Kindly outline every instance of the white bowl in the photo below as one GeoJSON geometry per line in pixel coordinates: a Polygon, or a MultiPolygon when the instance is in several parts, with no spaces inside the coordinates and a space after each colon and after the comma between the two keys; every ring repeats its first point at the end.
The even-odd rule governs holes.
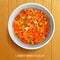
{"type": "Polygon", "coordinates": [[[9,34],[14,43],[15,43],[19,46],[25,49],[32,50],[40,48],[44,46],[50,41],[53,36],[55,29],[55,24],[54,19],[52,15],[48,9],[43,6],[39,4],[33,3],[27,3],[22,5],[21,5],[14,10],[11,15],[9,19],[8,26],[8,28],[9,34]],[[50,20],[50,32],[48,36],[47,36],[45,41],[41,43],[35,45],[31,45],[24,43],[18,39],[18,37],[14,34],[13,25],[12,27],[13,23],[13,22],[15,18],[19,13],[22,9],[29,9],[27,8],[32,8],[44,11],[46,13],[50,20]]]}

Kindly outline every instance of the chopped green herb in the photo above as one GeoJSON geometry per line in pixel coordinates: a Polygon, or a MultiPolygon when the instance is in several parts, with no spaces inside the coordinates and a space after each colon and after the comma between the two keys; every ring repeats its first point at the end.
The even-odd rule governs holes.
{"type": "Polygon", "coordinates": [[[25,26],[26,22],[26,18],[23,19],[23,23],[25,26]]]}
{"type": "Polygon", "coordinates": [[[46,17],[46,20],[48,20],[48,17],[46,17]]]}

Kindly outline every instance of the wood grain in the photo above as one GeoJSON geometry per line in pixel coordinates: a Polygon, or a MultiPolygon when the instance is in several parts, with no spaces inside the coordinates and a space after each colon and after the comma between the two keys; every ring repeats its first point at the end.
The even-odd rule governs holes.
{"type": "Polygon", "coordinates": [[[60,60],[60,37],[59,39],[60,35],[59,37],[60,31],[60,26],[59,28],[60,24],[60,6],[59,8],[60,4],[60,0],[0,0],[0,28],[1,26],[0,31],[0,60],[60,60]],[[8,30],[8,23],[9,17],[16,7],[17,7],[22,4],[24,4],[25,3],[36,3],[44,5],[47,9],[48,8],[53,15],[55,20],[55,25],[56,29],[55,27],[55,32],[53,37],[51,41],[45,46],[40,49],[39,49],[32,51],[26,50],[19,47],[12,41],[9,35],[8,30]],[[32,55],[32,57],[27,57],[27,55],[32,55]],[[21,55],[25,55],[21,57],[18,56],[21,55]],[[38,57],[39,54],[41,56],[38,57]],[[36,56],[34,56],[35,54],[36,56]]]}

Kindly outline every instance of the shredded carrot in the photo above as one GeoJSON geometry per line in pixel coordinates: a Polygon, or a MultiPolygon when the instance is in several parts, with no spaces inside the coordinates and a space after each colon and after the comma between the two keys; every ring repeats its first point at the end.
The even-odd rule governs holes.
{"type": "Polygon", "coordinates": [[[32,44],[35,44],[40,43],[44,41],[45,41],[45,40],[48,35],[50,31],[50,22],[49,18],[46,14],[46,13],[41,10],[38,10],[30,8],[29,9],[25,9],[21,11],[19,15],[17,15],[13,23],[14,33],[18,36],[21,41],[26,43],[34,45],[32,44]]]}

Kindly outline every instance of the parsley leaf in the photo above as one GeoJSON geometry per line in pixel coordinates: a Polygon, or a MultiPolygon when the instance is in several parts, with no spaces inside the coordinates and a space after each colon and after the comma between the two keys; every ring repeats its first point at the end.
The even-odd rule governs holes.
{"type": "Polygon", "coordinates": [[[25,26],[26,22],[26,18],[23,19],[23,23],[25,26]]]}

